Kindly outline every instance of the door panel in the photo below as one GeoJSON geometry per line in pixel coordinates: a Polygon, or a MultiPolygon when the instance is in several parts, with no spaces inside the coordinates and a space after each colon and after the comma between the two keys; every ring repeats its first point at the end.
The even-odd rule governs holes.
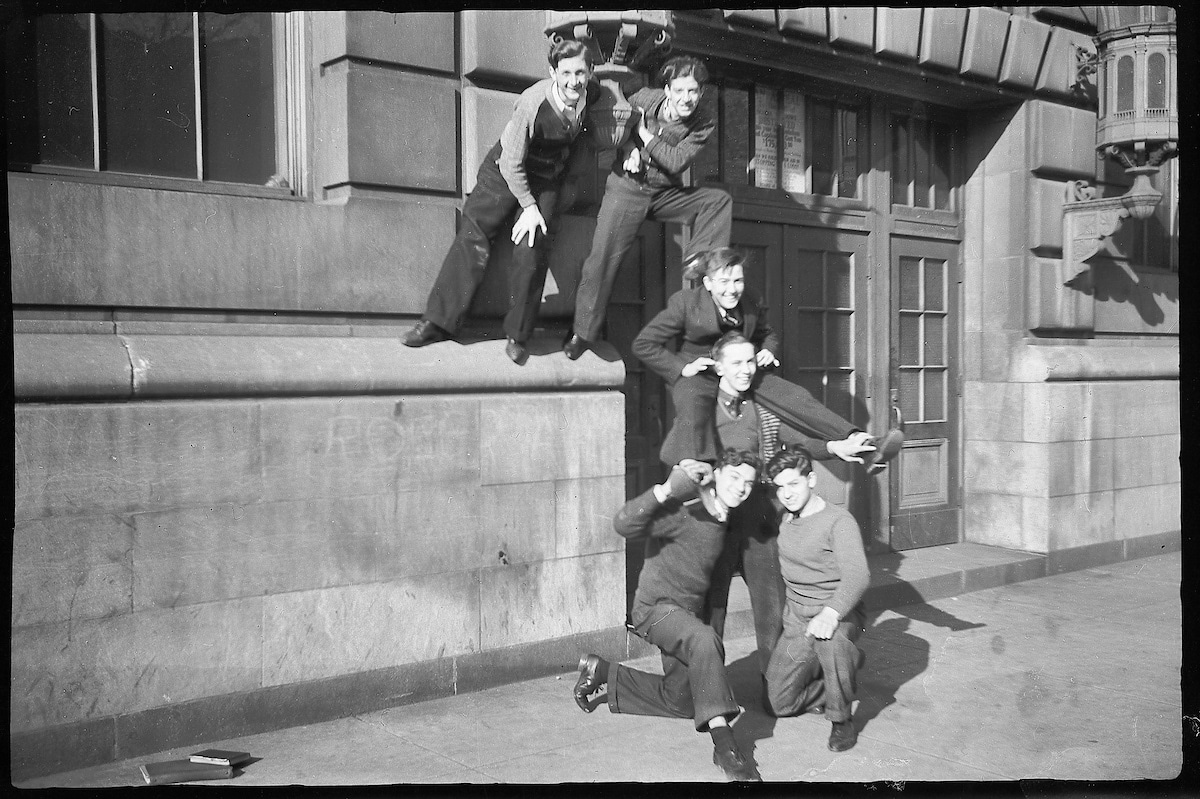
{"type": "MultiPolygon", "coordinates": [[[[869,413],[863,398],[859,364],[865,364],[865,325],[861,335],[857,332],[859,308],[865,307],[867,234],[794,225],[738,222],[733,227],[733,244],[750,254],[747,283],[768,305],[767,319],[781,337],[781,376],[808,389],[822,403],[852,423],[866,429],[869,413]]],[[[868,530],[870,505],[861,468],[836,460],[817,461],[818,491],[826,500],[848,508],[868,530]]]]}
{"type": "Polygon", "coordinates": [[[891,398],[896,416],[903,419],[906,435],[905,445],[891,468],[891,547],[898,550],[958,542],[960,513],[958,425],[959,421],[958,328],[958,279],[957,246],[944,242],[897,237],[892,240],[891,269],[891,315],[891,398]]]}

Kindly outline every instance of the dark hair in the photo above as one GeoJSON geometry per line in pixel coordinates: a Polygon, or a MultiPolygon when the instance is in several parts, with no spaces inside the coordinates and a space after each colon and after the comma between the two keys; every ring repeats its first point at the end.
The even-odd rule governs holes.
{"type": "Polygon", "coordinates": [[[757,473],[762,467],[761,460],[757,454],[743,450],[736,450],[732,448],[726,448],[718,455],[714,468],[719,469],[725,466],[732,466],[749,465],[753,467],[757,473]]]}
{"type": "Polygon", "coordinates": [[[592,52],[583,42],[575,39],[560,39],[552,43],[547,56],[547,60],[552,68],[556,68],[561,60],[574,57],[583,56],[589,68],[594,67],[594,60],[592,52]]]}
{"type": "Polygon", "coordinates": [[[722,247],[696,254],[688,263],[683,275],[685,279],[696,281],[722,270],[735,266],[745,266],[748,260],[747,256],[740,250],[730,247],[722,247]]]}
{"type": "Polygon", "coordinates": [[[808,452],[802,447],[791,449],[782,449],[773,456],[768,463],[765,470],[767,479],[772,481],[782,472],[792,468],[797,469],[802,476],[806,476],[812,473],[812,460],[808,452]]]}
{"type": "Polygon", "coordinates": [[[747,343],[753,345],[757,351],[757,345],[737,330],[730,330],[720,337],[713,346],[711,352],[711,358],[715,361],[719,361],[723,352],[727,347],[738,344],[747,343]]]}
{"type": "Polygon", "coordinates": [[[659,70],[658,86],[666,85],[678,78],[692,76],[702,86],[708,82],[709,74],[706,66],[703,61],[693,56],[685,55],[671,57],[659,70]]]}

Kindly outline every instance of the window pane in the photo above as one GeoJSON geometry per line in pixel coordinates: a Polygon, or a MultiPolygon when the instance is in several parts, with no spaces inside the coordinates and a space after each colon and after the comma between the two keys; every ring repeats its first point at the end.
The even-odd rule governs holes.
{"type": "Polygon", "coordinates": [[[1166,64],[1164,55],[1160,53],[1151,53],[1148,58],[1147,63],[1148,72],[1147,77],[1147,108],[1161,109],[1166,107],[1166,64]]]}
{"type": "Polygon", "coordinates": [[[747,91],[733,87],[725,87],[722,94],[723,106],[722,144],[723,166],[723,175],[725,182],[735,185],[746,185],[748,177],[749,141],[750,130],[748,117],[749,113],[749,104],[747,91]]]}
{"type": "Polygon", "coordinates": [[[858,135],[857,114],[854,109],[839,109],[839,139],[841,151],[841,158],[839,170],[837,197],[856,197],[859,173],[858,154],[858,135]]]}
{"type": "Polygon", "coordinates": [[[945,310],[944,291],[944,282],[946,266],[946,261],[927,259],[925,263],[925,285],[924,310],[945,310]]]}
{"type": "Polygon", "coordinates": [[[922,406],[920,394],[921,386],[921,372],[914,370],[904,370],[899,372],[899,407],[904,418],[909,421],[922,421],[921,410],[922,406]]]}
{"type": "Polygon", "coordinates": [[[920,299],[921,260],[913,257],[900,257],[899,262],[899,281],[900,303],[900,309],[921,310],[920,299]]]}
{"type": "Polygon", "coordinates": [[[1133,111],[1133,61],[1131,57],[1125,56],[1118,59],[1117,70],[1117,85],[1116,112],[1133,111]]]}
{"type": "Polygon", "coordinates": [[[809,108],[811,123],[811,139],[810,158],[813,194],[831,195],[833,191],[834,127],[833,105],[827,101],[812,100],[809,108]]]}
{"type": "Polygon", "coordinates": [[[201,57],[204,123],[204,159],[206,179],[264,185],[276,170],[275,151],[274,66],[271,17],[269,13],[201,14],[201,57]]]}
{"type": "Polygon", "coordinates": [[[778,168],[777,145],[779,114],[777,96],[777,89],[758,86],[755,91],[754,102],[755,128],[754,185],[766,188],[778,188],[777,172],[778,168]]]}
{"type": "Polygon", "coordinates": [[[823,314],[819,312],[803,311],[796,314],[797,341],[798,345],[795,353],[789,353],[789,359],[798,367],[817,367],[825,365],[824,348],[823,314]]]}
{"type": "Polygon", "coordinates": [[[915,314],[901,314],[898,319],[899,325],[899,361],[901,365],[919,365],[920,347],[919,316],[915,314]]]}
{"type": "Polygon", "coordinates": [[[812,307],[824,307],[824,273],[825,251],[799,250],[797,254],[797,267],[794,273],[797,283],[799,294],[795,301],[801,306],[812,307]]]}
{"type": "Polygon", "coordinates": [[[870,143],[870,115],[866,106],[859,109],[857,124],[858,129],[856,134],[858,150],[857,168],[859,179],[856,183],[854,198],[861,198],[859,188],[863,183],[862,179],[869,171],[871,162],[870,143]]]}
{"type": "Polygon", "coordinates": [[[785,90],[783,104],[783,189],[790,192],[803,193],[808,192],[805,176],[806,162],[804,150],[805,124],[805,97],[796,90],[785,90]]]}
{"type": "Polygon", "coordinates": [[[830,307],[845,308],[853,308],[852,293],[852,271],[850,255],[845,253],[830,253],[828,260],[826,305],[830,307]]]}
{"type": "Polygon", "coordinates": [[[930,155],[929,126],[925,120],[913,120],[912,131],[914,159],[913,170],[913,206],[925,208],[930,207],[930,155]]]}
{"type": "Polygon", "coordinates": [[[934,208],[948,210],[950,206],[949,198],[950,186],[950,177],[952,173],[952,160],[953,130],[947,125],[935,123],[931,125],[932,149],[932,161],[931,165],[934,194],[934,208]]]}
{"type": "Polygon", "coordinates": [[[102,33],[100,80],[104,107],[103,139],[106,168],[111,170],[192,178],[197,178],[192,22],[191,15],[184,13],[99,14],[102,33]]]}
{"type": "Polygon", "coordinates": [[[924,347],[925,353],[924,364],[929,365],[946,365],[945,351],[946,347],[945,334],[945,317],[927,314],[924,318],[925,326],[925,336],[924,347]]]}
{"type": "Polygon", "coordinates": [[[892,121],[891,161],[892,167],[892,204],[910,205],[909,194],[910,173],[909,152],[909,118],[901,116],[893,116],[892,121]]]}
{"type": "Polygon", "coordinates": [[[852,333],[852,316],[848,313],[829,312],[826,317],[827,321],[826,364],[832,366],[840,366],[849,367],[853,365],[852,333]]]}
{"type": "Polygon", "coordinates": [[[925,373],[924,421],[939,421],[945,419],[946,372],[942,370],[930,370],[925,373]]]}
{"type": "Polygon", "coordinates": [[[827,388],[824,405],[842,418],[850,420],[853,416],[852,373],[842,372],[829,372],[827,376],[827,388]]]}
{"type": "Polygon", "coordinates": [[[6,85],[8,89],[10,161],[93,168],[93,111],[90,72],[89,17],[85,14],[38,16],[32,26],[25,21],[9,29],[6,85]]]}

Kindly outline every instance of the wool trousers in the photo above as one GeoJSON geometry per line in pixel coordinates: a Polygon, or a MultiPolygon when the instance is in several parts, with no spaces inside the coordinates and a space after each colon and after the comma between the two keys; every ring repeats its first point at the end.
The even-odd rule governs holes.
{"type": "Polygon", "coordinates": [[[729,245],[732,228],[732,197],[724,190],[708,187],[652,187],[627,175],[609,172],[590,251],[582,267],[575,303],[574,333],[588,341],[598,341],[615,280],[622,262],[633,243],[645,219],[691,224],[692,236],[688,243],[685,259],[696,253],[729,245]]]}
{"type": "Polygon", "coordinates": [[[687,610],[667,603],[662,603],[649,607],[634,607],[633,616],[636,634],[660,648],[664,674],[657,675],[614,664],[610,672],[608,686],[609,712],[693,719],[697,731],[707,730],[707,722],[719,715],[731,720],[740,712],[727,679],[724,662],[725,651],[720,635],[687,610]]]}
{"type": "Polygon", "coordinates": [[[792,611],[790,607],[785,616],[783,633],[772,655],[766,672],[767,694],[770,705],[777,716],[795,716],[823,706],[825,717],[833,722],[850,720],[857,689],[857,673],[863,661],[863,654],[855,643],[863,631],[863,613],[858,606],[841,620],[833,636],[825,640],[807,636],[805,630],[810,619],[792,611]]]}
{"type": "MultiPolygon", "coordinates": [[[[480,166],[476,185],[464,204],[458,232],[445,258],[426,305],[425,318],[451,333],[458,331],[484,276],[493,243],[500,234],[508,235],[521,208],[490,153],[480,166]]],[[[529,246],[527,237],[513,247],[512,259],[508,269],[508,308],[503,324],[505,335],[522,343],[529,339],[536,322],[548,267],[548,256],[558,224],[557,211],[559,188],[558,183],[541,186],[531,185],[540,211],[547,224],[547,233],[536,232],[533,245],[529,246]]]]}

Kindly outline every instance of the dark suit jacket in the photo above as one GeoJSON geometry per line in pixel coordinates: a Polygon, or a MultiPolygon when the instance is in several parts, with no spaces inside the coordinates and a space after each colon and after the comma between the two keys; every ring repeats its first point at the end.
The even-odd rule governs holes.
{"type": "MultiPolygon", "coordinates": [[[[672,384],[677,380],[683,367],[697,358],[710,356],[712,347],[722,334],[719,323],[719,313],[710,293],[702,286],[677,292],[668,299],[666,308],[652,319],[640,332],[633,342],[632,351],[646,366],[672,384]],[[678,338],[680,342],[677,350],[673,349],[678,338]]],[[[780,340],[765,319],[765,309],[754,296],[746,291],[741,300],[738,310],[742,316],[742,333],[760,348],[767,349],[779,357],[780,340]]]]}

